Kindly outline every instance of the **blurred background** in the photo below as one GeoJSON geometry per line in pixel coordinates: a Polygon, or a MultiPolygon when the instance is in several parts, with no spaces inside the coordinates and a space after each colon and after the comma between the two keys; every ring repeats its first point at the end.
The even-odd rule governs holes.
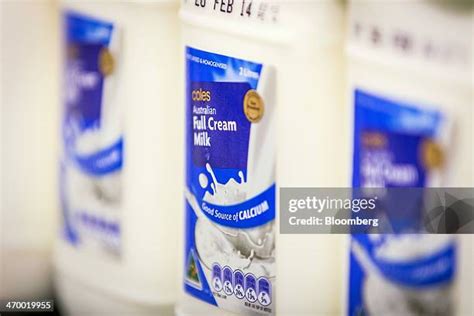
{"type": "Polygon", "coordinates": [[[58,204],[57,197],[57,176],[59,116],[59,69],[60,61],[59,18],[57,4],[52,1],[1,1],[1,117],[1,180],[0,245],[1,252],[0,297],[47,297],[51,295],[52,247],[54,239],[57,235],[58,204]]]}

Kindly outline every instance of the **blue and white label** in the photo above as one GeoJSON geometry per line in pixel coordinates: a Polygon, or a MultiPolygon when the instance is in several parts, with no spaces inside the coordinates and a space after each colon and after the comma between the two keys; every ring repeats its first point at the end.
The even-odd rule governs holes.
{"type": "MultiPolygon", "coordinates": [[[[445,315],[452,314],[451,295],[456,263],[456,249],[453,237],[446,235],[415,234],[423,227],[420,223],[422,207],[408,200],[388,203],[398,209],[385,209],[387,216],[407,209],[413,211],[401,222],[392,222],[393,234],[353,235],[351,244],[348,312],[349,316],[362,315],[445,315]]],[[[446,131],[447,119],[441,112],[420,106],[409,104],[370,94],[357,89],[354,95],[355,105],[353,187],[374,188],[388,188],[423,187],[437,185],[443,171],[440,163],[443,147],[440,139],[446,131]]]]}
{"type": "Polygon", "coordinates": [[[124,146],[121,103],[116,100],[117,84],[117,76],[120,70],[119,55],[119,32],[112,23],[91,18],[72,12],[65,12],[63,21],[65,42],[64,53],[64,90],[62,128],[63,149],[61,165],[61,195],[63,214],[63,230],[65,239],[71,244],[81,249],[90,248],[116,256],[120,254],[121,226],[121,202],[123,155],[124,146]]]}
{"type": "Polygon", "coordinates": [[[275,277],[274,241],[275,199],[275,137],[273,127],[275,105],[274,96],[274,75],[271,68],[258,63],[203,51],[188,47],[186,51],[186,191],[186,246],[185,289],[191,295],[212,304],[234,312],[263,313],[273,314],[272,288],[275,277]],[[245,112],[245,102],[250,94],[262,101],[259,121],[255,120],[245,112]],[[261,277],[267,281],[262,283],[263,305],[258,300],[258,281],[261,277]],[[193,253],[197,254],[195,262],[188,257],[193,253]],[[254,278],[250,288],[249,277],[254,278]],[[196,286],[198,279],[200,287],[196,286]]]}

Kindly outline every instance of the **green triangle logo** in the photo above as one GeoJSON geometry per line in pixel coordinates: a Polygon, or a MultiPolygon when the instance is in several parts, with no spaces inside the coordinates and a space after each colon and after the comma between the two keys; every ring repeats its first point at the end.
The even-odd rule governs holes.
{"type": "Polygon", "coordinates": [[[195,256],[194,251],[191,249],[188,255],[187,265],[186,270],[186,278],[188,282],[189,283],[194,286],[200,288],[202,288],[201,282],[199,277],[199,273],[197,264],[197,260],[195,256]]]}

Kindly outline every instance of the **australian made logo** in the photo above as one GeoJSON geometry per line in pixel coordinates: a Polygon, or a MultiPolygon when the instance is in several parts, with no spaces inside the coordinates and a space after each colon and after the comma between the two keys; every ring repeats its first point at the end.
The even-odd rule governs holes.
{"type": "Polygon", "coordinates": [[[188,257],[186,269],[186,283],[198,289],[202,289],[202,284],[200,280],[198,267],[197,264],[197,259],[195,255],[195,253],[193,249],[191,249],[188,255],[188,257]]]}

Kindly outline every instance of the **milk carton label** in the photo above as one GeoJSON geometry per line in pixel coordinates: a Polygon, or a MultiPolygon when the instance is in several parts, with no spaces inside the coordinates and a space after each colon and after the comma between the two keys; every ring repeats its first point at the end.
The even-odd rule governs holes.
{"type": "MultiPolygon", "coordinates": [[[[416,234],[422,228],[420,209],[418,205],[410,205],[410,200],[386,203],[394,208],[385,210],[387,216],[408,208],[413,210],[403,222],[392,226],[393,234],[353,235],[351,244],[348,312],[349,316],[360,315],[445,315],[452,314],[451,294],[455,271],[455,248],[454,239],[448,235],[438,235],[416,234]]],[[[441,139],[446,130],[447,121],[441,112],[376,96],[357,89],[354,96],[355,107],[353,186],[365,188],[390,188],[421,187],[438,185],[443,154],[441,139]]]]}
{"type": "Polygon", "coordinates": [[[258,63],[207,52],[188,47],[186,51],[187,80],[186,99],[186,203],[185,290],[192,296],[225,309],[242,313],[261,313],[270,314],[274,312],[274,302],[275,260],[274,256],[275,184],[274,169],[275,143],[273,127],[274,114],[274,78],[271,68],[258,63]]]}
{"type": "Polygon", "coordinates": [[[64,53],[65,66],[64,71],[63,115],[62,124],[63,149],[61,163],[61,194],[63,214],[63,233],[66,240],[75,247],[119,256],[120,250],[121,226],[120,218],[121,208],[121,178],[123,157],[122,111],[116,99],[116,81],[119,68],[119,56],[118,51],[119,39],[117,29],[110,23],[90,18],[68,11],[64,16],[64,33],[66,45],[64,53]]]}

